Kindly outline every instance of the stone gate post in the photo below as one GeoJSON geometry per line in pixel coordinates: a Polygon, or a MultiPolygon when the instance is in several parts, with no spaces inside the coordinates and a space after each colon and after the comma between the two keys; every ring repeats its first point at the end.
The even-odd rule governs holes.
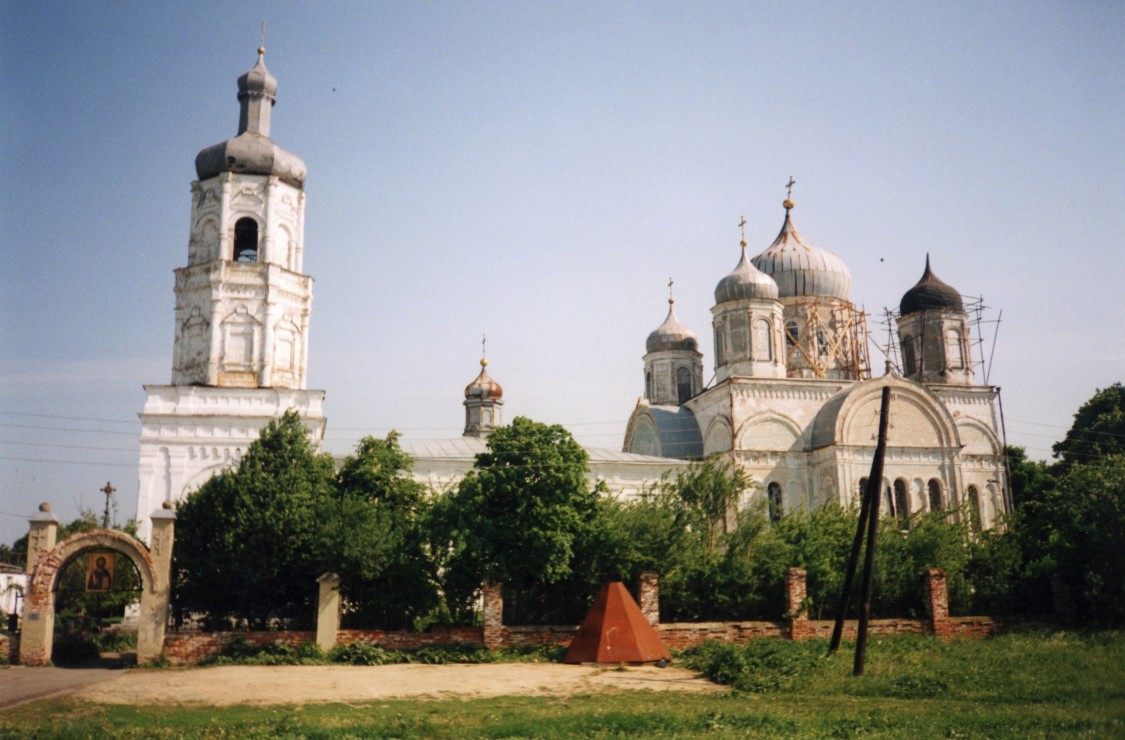
{"type": "Polygon", "coordinates": [[[44,665],[50,661],[54,626],[54,604],[53,593],[41,593],[35,592],[29,579],[40,556],[55,549],[58,523],[57,517],[51,512],[50,504],[45,502],[39,505],[39,513],[30,519],[26,572],[29,577],[28,587],[25,592],[24,615],[20,645],[20,662],[29,665],[44,665]]]}
{"type": "Polygon", "coordinates": [[[645,571],[639,574],[638,594],[639,598],[639,607],[649,624],[655,627],[660,624],[659,609],[659,575],[654,571],[645,571]]]}
{"type": "Polygon", "coordinates": [[[151,514],[151,546],[149,551],[153,562],[154,578],[153,590],[147,599],[142,596],[138,623],[137,662],[141,664],[158,659],[163,652],[165,632],[170,613],[171,567],[174,542],[174,524],[176,518],[171,501],[165,501],[161,508],[151,514]]]}
{"type": "Polygon", "coordinates": [[[337,573],[327,572],[316,579],[319,585],[317,606],[316,637],[317,645],[324,651],[330,650],[336,645],[340,622],[340,597],[339,586],[341,579],[337,573]]]}
{"type": "Polygon", "coordinates": [[[29,531],[27,560],[25,566],[25,572],[30,575],[36,561],[41,554],[54,548],[56,544],[58,520],[51,510],[50,504],[45,502],[39,505],[39,513],[29,519],[29,531]]]}

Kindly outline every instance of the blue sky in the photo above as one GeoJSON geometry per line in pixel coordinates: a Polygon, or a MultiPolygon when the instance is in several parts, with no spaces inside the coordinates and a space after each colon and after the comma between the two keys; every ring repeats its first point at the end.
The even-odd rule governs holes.
{"type": "Polygon", "coordinates": [[[0,163],[7,179],[0,191],[0,542],[19,537],[38,501],[50,500],[63,519],[103,506],[102,485],[114,482],[122,518],[133,515],[142,384],[169,382],[172,345],[172,270],[185,263],[194,154],[237,132],[236,78],[254,63],[260,22],[267,21],[267,65],[280,82],[272,136],[309,165],[305,268],[315,278],[309,386],[327,390],[328,449],[344,453],[363,435],[396,428],[416,439],[459,436],[463,424],[462,389],[477,374],[481,333],[487,333],[491,374],[505,387],[505,414],[565,425],[586,445],[619,448],[629,414],[641,392],[645,336],[665,318],[668,277],[675,278],[677,316],[699,335],[708,378],[713,364],[709,325],[714,285],[737,263],[740,216],[753,254],[767,247],[781,226],[785,181],[796,177],[794,220],[806,239],[839,255],[852,270],[854,300],[871,314],[872,365],[882,366],[883,316],[920,277],[927,252],[940,278],[990,307],[983,329],[990,357],[989,382],[1002,387],[1009,440],[1043,459],[1093,390],[1122,379],[1125,362],[1121,252],[1125,196],[1125,5],[1111,2],[771,3],[10,2],[0,3],[0,163]]]}

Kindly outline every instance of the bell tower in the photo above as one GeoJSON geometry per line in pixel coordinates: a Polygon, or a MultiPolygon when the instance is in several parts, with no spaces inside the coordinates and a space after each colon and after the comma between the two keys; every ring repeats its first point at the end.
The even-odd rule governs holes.
{"type": "Polygon", "coordinates": [[[308,340],[313,278],[303,273],[306,166],[300,158],[276,145],[270,138],[271,112],[276,102],[277,82],[264,65],[265,48],[259,48],[257,63],[238,79],[239,123],[236,137],[201,150],[194,161],[198,179],[191,184],[191,216],[186,265],[175,270],[174,340],[171,385],[146,385],[147,399],[141,415],[142,425],[138,514],[143,534],[148,532],[147,515],[167,500],[180,500],[224,467],[233,464],[266,424],[289,409],[299,410],[318,440],[324,433],[323,391],[307,391],[308,340]]]}

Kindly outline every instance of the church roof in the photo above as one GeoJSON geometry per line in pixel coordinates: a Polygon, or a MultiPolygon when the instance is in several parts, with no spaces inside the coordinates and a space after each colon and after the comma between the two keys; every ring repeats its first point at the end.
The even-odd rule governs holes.
{"type": "MultiPolygon", "coordinates": [[[[486,438],[474,437],[456,437],[458,438],[440,439],[399,440],[401,449],[416,459],[464,461],[471,467],[477,455],[488,451],[486,438]]],[[[663,457],[656,457],[603,448],[584,447],[591,465],[606,463],[620,463],[657,464],[666,465],[669,461],[663,457]]]]}
{"type": "Polygon", "coordinates": [[[940,280],[931,270],[929,256],[927,255],[924,273],[919,282],[904,294],[900,303],[900,314],[904,316],[929,309],[951,309],[961,311],[963,307],[961,296],[957,290],[940,280]]]}
{"type": "Polygon", "coordinates": [[[761,271],[773,278],[778,287],[780,297],[809,296],[831,297],[850,300],[851,280],[850,272],[842,260],[833,253],[810,244],[799,234],[791,219],[792,200],[785,202],[786,212],[784,223],[776,239],[765,251],[753,258],[752,262],[761,271]]]}
{"type": "Polygon", "coordinates": [[[238,134],[233,139],[202,149],[197,156],[195,164],[198,178],[204,180],[226,172],[277,176],[281,180],[298,188],[302,187],[307,174],[307,169],[302,159],[276,145],[269,137],[270,112],[276,101],[277,81],[267,70],[264,63],[264,49],[260,49],[256,65],[238,78],[240,117],[238,134]]]}
{"type": "Polygon", "coordinates": [[[668,350],[683,350],[698,351],[698,342],[694,333],[678,321],[673,309],[673,300],[669,298],[669,310],[665,321],[649,335],[646,341],[646,352],[650,353],[668,350]]]}

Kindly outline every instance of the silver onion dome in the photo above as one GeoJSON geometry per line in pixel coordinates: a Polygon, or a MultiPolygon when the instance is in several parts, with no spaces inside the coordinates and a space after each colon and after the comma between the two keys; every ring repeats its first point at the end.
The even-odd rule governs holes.
{"type": "Polygon", "coordinates": [[[646,341],[646,349],[647,353],[670,350],[683,350],[698,351],[698,342],[694,333],[678,321],[674,313],[673,302],[670,298],[668,315],[663,323],[649,335],[646,341]]]}
{"type": "Polygon", "coordinates": [[[760,270],[773,278],[777,285],[780,297],[811,296],[839,298],[850,301],[851,281],[850,273],[843,261],[833,253],[810,244],[803,239],[793,224],[790,215],[793,201],[785,200],[786,214],[781,231],[769,248],[753,258],[752,263],[760,270]]]}

